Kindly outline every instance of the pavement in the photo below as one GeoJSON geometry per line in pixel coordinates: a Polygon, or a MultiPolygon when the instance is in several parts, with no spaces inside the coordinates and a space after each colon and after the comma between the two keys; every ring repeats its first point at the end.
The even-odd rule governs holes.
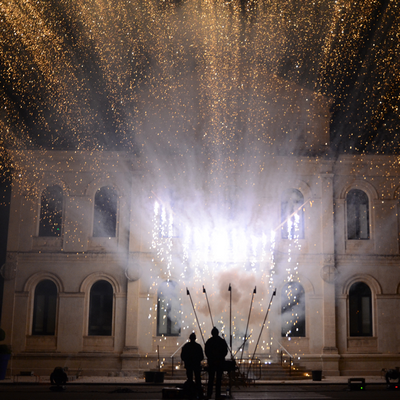
{"type": "MultiPolygon", "coordinates": [[[[310,379],[276,380],[258,380],[253,383],[256,385],[276,385],[280,384],[287,385],[311,385],[326,384],[330,385],[335,384],[348,384],[349,377],[356,380],[361,378],[365,379],[365,384],[385,384],[385,380],[383,376],[358,376],[322,376],[321,381],[313,381],[310,376],[310,379]]],[[[69,379],[69,385],[90,385],[94,384],[101,385],[154,385],[154,383],[146,383],[141,373],[136,375],[126,376],[80,376],[78,379],[69,379]]],[[[50,384],[50,380],[48,376],[16,376],[12,378],[7,377],[3,380],[0,380],[0,385],[13,384],[24,384],[35,383],[50,384]]],[[[160,386],[172,386],[181,385],[185,382],[180,379],[174,380],[169,379],[155,385],[160,386]]]]}
{"type": "MultiPolygon", "coordinates": [[[[146,383],[144,377],[140,374],[130,376],[83,376],[71,381],[60,391],[53,391],[48,377],[29,376],[8,378],[0,382],[0,400],[128,400],[138,400],[185,399],[184,393],[181,389],[184,383],[182,379],[172,380],[166,380],[161,383],[146,383]]],[[[232,393],[228,392],[221,397],[226,400],[365,400],[399,400],[400,390],[392,390],[388,388],[383,377],[379,376],[350,377],[346,376],[328,376],[319,381],[304,379],[256,381],[255,384],[232,386],[232,393]],[[349,378],[357,379],[361,378],[365,379],[362,390],[358,389],[351,389],[348,384],[349,378]]],[[[222,385],[223,394],[226,389],[226,384],[222,385]]]]}

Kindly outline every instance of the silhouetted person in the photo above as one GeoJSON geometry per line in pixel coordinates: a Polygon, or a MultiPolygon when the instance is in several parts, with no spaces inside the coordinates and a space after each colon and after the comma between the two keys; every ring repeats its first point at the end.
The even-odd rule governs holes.
{"type": "Polygon", "coordinates": [[[388,369],[385,374],[385,379],[387,384],[389,385],[391,382],[391,380],[398,380],[398,383],[400,383],[400,371],[396,369],[388,369]]]}
{"type": "Polygon", "coordinates": [[[181,353],[181,358],[184,362],[186,370],[187,380],[188,383],[187,386],[189,390],[193,385],[193,373],[195,377],[195,388],[197,396],[201,398],[203,396],[201,384],[201,362],[204,358],[204,354],[201,345],[196,342],[196,337],[195,333],[191,333],[189,337],[190,341],[183,346],[181,353]]]}
{"type": "Polygon", "coordinates": [[[228,348],[226,343],[224,339],[220,337],[218,329],[215,327],[211,330],[212,338],[208,339],[205,345],[205,353],[207,358],[208,364],[208,368],[209,378],[207,392],[207,397],[211,398],[213,391],[214,378],[216,375],[216,399],[221,398],[221,392],[222,376],[224,367],[225,357],[228,352],[228,348]]]}
{"type": "Polygon", "coordinates": [[[63,389],[62,386],[63,386],[67,383],[68,379],[67,375],[63,369],[62,367],[55,367],[55,368],[51,374],[50,377],[51,384],[56,386],[59,389],[63,389]]]}

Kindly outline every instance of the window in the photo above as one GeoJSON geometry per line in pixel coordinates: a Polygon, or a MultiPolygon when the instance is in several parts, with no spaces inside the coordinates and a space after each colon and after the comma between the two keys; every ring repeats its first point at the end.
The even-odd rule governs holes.
{"type": "Polygon", "coordinates": [[[368,285],[362,282],[356,282],[351,287],[349,293],[349,305],[350,327],[350,336],[372,336],[372,310],[371,291],[368,285]]]}
{"type": "Polygon", "coordinates": [[[182,204],[174,190],[168,190],[165,194],[165,199],[160,205],[157,201],[155,204],[155,215],[159,214],[159,238],[166,238],[179,237],[180,233],[181,227],[179,219],[179,214],[182,209],[182,204]]]}
{"type": "Polygon", "coordinates": [[[32,335],[55,335],[56,318],[57,296],[57,288],[54,282],[50,280],[42,280],[36,287],[34,297],[33,323],[32,330],[32,335]]]}
{"type": "Polygon", "coordinates": [[[297,282],[289,282],[283,289],[281,296],[281,301],[282,307],[281,311],[282,325],[281,333],[282,337],[305,337],[305,295],[304,290],[301,284],[297,282]]]}
{"type": "Polygon", "coordinates": [[[348,192],[346,199],[347,209],[347,236],[349,240],[369,239],[369,208],[368,197],[364,191],[356,189],[353,189],[348,192]]]}
{"type": "Polygon", "coordinates": [[[113,289],[110,283],[104,280],[99,280],[93,284],[90,293],[89,318],[88,336],[111,336],[112,332],[113,299],[113,289]]]}
{"type": "Polygon", "coordinates": [[[58,185],[48,186],[42,193],[41,200],[40,215],[39,236],[53,237],[57,237],[61,235],[62,221],[63,195],[62,190],[58,185]]]}
{"type": "Polygon", "coordinates": [[[302,194],[299,190],[295,189],[289,189],[282,194],[281,201],[281,212],[282,234],[282,239],[292,239],[296,238],[303,239],[304,237],[304,209],[303,211],[304,198],[302,194]]]}
{"type": "Polygon", "coordinates": [[[171,281],[165,281],[160,286],[158,291],[157,312],[157,335],[159,336],[163,335],[168,336],[178,336],[180,333],[180,321],[179,316],[181,312],[181,307],[179,298],[179,294],[177,290],[176,283],[171,281]]]}
{"type": "Polygon", "coordinates": [[[166,238],[179,237],[179,223],[176,221],[177,217],[172,208],[168,208],[163,205],[159,206],[157,203],[156,207],[159,208],[156,212],[160,212],[159,219],[159,236],[162,238],[166,238]]]}
{"type": "Polygon", "coordinates": [[[117,209],[118,197],[116,192],[114,188],[108,187],[102,187],[95,193],[94,212],[93,235],[95,237],[115,237],[116,235],[117,209]]]}

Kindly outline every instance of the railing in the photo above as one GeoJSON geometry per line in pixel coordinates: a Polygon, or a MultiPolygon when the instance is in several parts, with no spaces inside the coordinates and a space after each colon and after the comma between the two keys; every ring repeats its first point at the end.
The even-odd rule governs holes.
{"type": "Polygon", "coordinates": [[[287,356],[289,359],[289,376],[291,376],[293,361],[294,358],[280,342],[277,342],[279,346],[280,350],[280,362],[282,367],[286,366],[287,365],[286,362],[287,356]],[[285,358],[286,356],[286,360],[285,358]]]}
{"type": "Polygon", "coordinates": [[[243,359],[243,360],[237,362],[239,372],[243,378],[247,381],[251,381],[260,380],[261,378],[261,364],[262,366],[260,359],[256,358],[252,359],[254,360],[247,360],[243,359]]]}
{"type": "Polygon", "coordinates": [[[177,352],[181,350],[181,348],[188,342],[186,341],[183,343],[182,343],[180,347],[170,356],[171,360],[171,374],[173,377],[174,373],[175,366],[174,363],[174,359],[177,352]]]}

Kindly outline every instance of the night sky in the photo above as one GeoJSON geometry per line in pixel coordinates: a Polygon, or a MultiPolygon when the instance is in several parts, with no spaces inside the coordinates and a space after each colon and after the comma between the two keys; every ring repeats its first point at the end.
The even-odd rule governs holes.
{"type": "MultiPolygon", "coordinates": [[[[231,71],[244,81],[251,70],[263,68],[277,76],[332,98],[331,142],[333,152],[397,153],[400,147],[398,138],[400,82],[399,73],[399,31],[400,15],[396,1],[277,1],[164,1],[158,0],[97,2],[68,0],[41,2],[6,0],[0,7],[1,35],[0,93],[2,100],[0,119],[1,146],[18,148],[135,149],[135,136],[144,124],[138,102],[151,96],[182,94],[179,87],[179,74],[195,72],[197,81],[210,72],[210,52],[216,68],[223,70],[226,57],[232,59],[231,71]],[[215,23],[205,24],[202,15],[215,17],[215,23]]],[[[210,86],[210,82],[199,83],[200,88],[189,94],[200,107],[189,111],[199,114],[210,106],[201,85],[210,86]]],[[[180,104],[171,104],[163,123],[167,125],[174,111],[181,112],[180,104]]],[[[220,112],[231,118],[235,110],[222,107],[220,112]]],[[[227,97],[238,95],[230,91],[224,91],[227,97]]],[[[196,121],[195,130],[201,129],[201,121],[196,121]]],[[[222,82],[215,90],[225,90],[222,82]]],[[[185,120],[180,128],[188,129],[185,120]]],[[[266,133],[250,132],[259,136],[266,133]]]]}

